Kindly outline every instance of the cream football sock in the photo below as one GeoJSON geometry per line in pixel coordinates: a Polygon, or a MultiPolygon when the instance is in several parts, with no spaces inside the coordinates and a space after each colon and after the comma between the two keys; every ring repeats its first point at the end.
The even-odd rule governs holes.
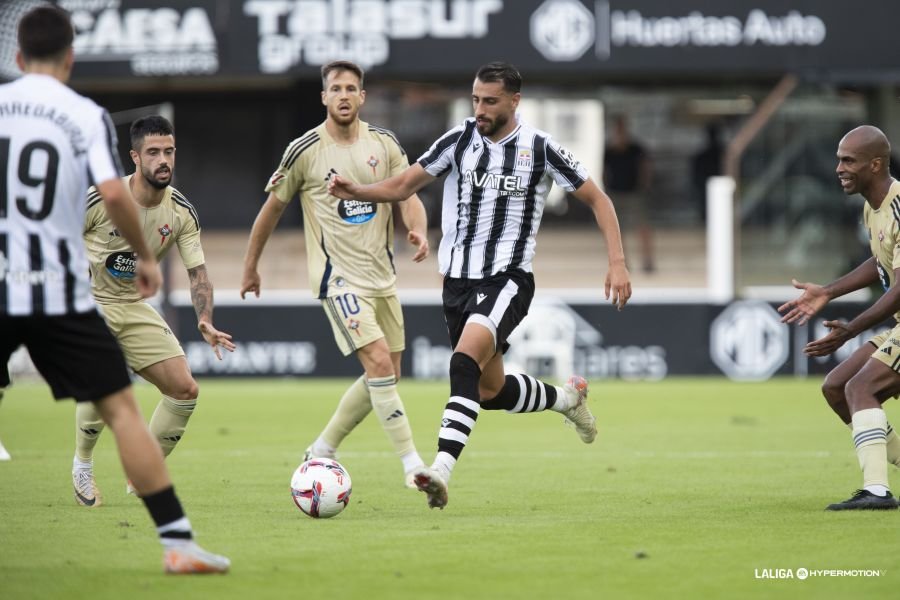
{"type": "Polygon", "coordinates": [[[857,455],[863,474],[864,481],[863,488],[875,494],[882,495],[889,489],[887,467],[886,443],[887,421],[885,411],[880,408],[860,410],[852,415],[852,433],[857,455]]]}
{"type": "Polygon", "coordinates": [[[382,427],[392,442],[396,451],[403,463],[404,471],[408,472],[424,464],[415,447],[411,430],[408,419],[405,413],[405,408],[397,391],[396,379],[393,375],[388,377],[370,378],[367,381],[371,397],[371,404],[381,423],[382,427]]]}
{"type": "Polygon", "coordinates": [[[163,395],[161,400],[154,412],[149,425],[150,432],[157,438],[165,457],[169,455],[183,436],[188,422],[196,407],[196,400],[179,400],[163,395]]]}
{"type": "Polygon", "coordinates": [[[346,390],[330,420],[316,441],[312,445],[311,449],[313,456],[333,456],[337,448],[356,426],[360,424],[372,410],[372,405],[368,387],[365,380],[365,376],[361,376],[346,390]]]}
{"type": "Polygon", "coordinates": [[[97,443],[101,432],[105,429],[105,424],[92,402],[77,402],[75,411],[76,437],[75,457],[79,462],[88,464],[92,462],[93,450],[97,443]]]}

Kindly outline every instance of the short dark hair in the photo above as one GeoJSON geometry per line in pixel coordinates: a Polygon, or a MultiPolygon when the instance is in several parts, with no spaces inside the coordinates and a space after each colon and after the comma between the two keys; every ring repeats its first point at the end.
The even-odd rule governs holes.
{"type": "Polygon", "coordinates": [[[17,33],[19,48],[25,60],[58,60],[73,44],[74,32],[69,14],[56,6],[42,5],[27,12],[19,21],[17,33]]]}
{"type": "Polygon", "coordinates": [[[337,60],[327,63],[321,67],[321,74],[323,89],[326,89],[327,83],[327,78],[330,73],[334,71],[348,71],[354,73],[359,79],[361,90],[364,86],[364,70],[358,64],[345,60],[337,60]]]}
{"type": "Polygon", "coordinates": [[[163,136],[170,135],[174,136],[174,127],[167,119],[159,115],[153,115],[140,118],[133,122],[130,128],[130,132],[131,148],[136,151],[139,150],[145,137],[152,135],[158,135],[163,136]]]}
{"type": "Polygon", "coordinates": [[[511,64],[503,62],[496,61],[485,64],[478,69],[476,76],[477,79],[483,82],[502,82],[505,91],[513,94],[521,92],[522,81],[522,77],[517,68],[511,64]]]}

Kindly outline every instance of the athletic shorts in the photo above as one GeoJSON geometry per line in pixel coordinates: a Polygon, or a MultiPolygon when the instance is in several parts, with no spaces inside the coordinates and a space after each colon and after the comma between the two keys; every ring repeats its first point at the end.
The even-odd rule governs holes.
{"type": "Polygon", "coordinates": [[[527,314],[534,295],[535,287],[533,275],[517,269],[498,273],[490,277],[481,279],[461,279],[445,277],[443,287],[443,308],[451,343],[451,347],[455,349],[467,322],[481,323],[495,333],[495,348],[504,353],[510,348],[507,338],[527,314]]]}
{"type": "Polygon", "coordinates": [[[106,304],[99,307],[100,311],[108,326],[119,343],[129,366],[137,372],[149,366],[171,358],[185,355],[182,347],[165,321],[154,308],[145,302],[133,302],[118,304],[106,304]]]}
{"type": "Polygon", "coordinates": [[[894,329],[885,331],[875,336],[868,341],[878,348],[873,352],[872,357],[878,360],[886,365],[894,371],[900,373],[900,325],[897,325],[894,329]]]}
{"type": "Polygon", "coordinates": [[[7,387],[10,382],[6,366],[11,355],[21,345],[25,345],[35,366],[49,385],[55,399],[73,398],[79,402],[99,400],[130,386],[130,377],[122,352],[103,320],[95,310],[87,313],[61,316],[37,316],[15,317],[0,315],[0,363],[3,367],[0,371],[0,387],[7,387]]]}
{"type": "Polygon", "coordinates": [[[401,306],[396,295],[383,297],[364,297],[351,292],[342,292],[321,300],[322,304],[332,328],[338,348],[346,356],[379,339],[384,338],[391,352],[402,352],[405,348],[404,324],[401,306]]]}

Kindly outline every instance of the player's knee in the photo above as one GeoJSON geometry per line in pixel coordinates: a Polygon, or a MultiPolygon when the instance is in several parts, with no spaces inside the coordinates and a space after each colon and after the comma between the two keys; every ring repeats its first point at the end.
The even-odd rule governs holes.
{"type": "Polygon", "coordinates": [[[481,377],[481,369],[475,360],[466,354],[460,352],[456,352],[451,356],[449,372],[451,386],[451,390],[462,390],[464,389],[472,391],[466,393],[466,397],[471,397],[469,394],[473,393],[481,377]]]}
{"type": "Polygon", "coordinates": [[[870,393],[870,382],[865,378],[857,374],[848,381],[845,387],[845,395],[847,403],[851,408],[851,409],[859,403],[862,398],[870,393]]]}
{"type": "Polygon", "coordinates": [[[823,395],[829,404],[833,405],[845,402],[845,390],[847,382],[841,379],[828,375],[823,382],[821,389],[823,395]]]}
{"type": "Polygon", "coordinates": [[[394,366],[394,362],[386,345],[381,342],[376,342],[358,351],[358,357],[365,369],[366,374],[368,378],[396,376],[394,366]]]}
{"type": "Polygon", "coordinates": [[[468,355],[461,352],[456,352],[451,356],[449,368],[449,374],[451,378],[455,377],[464,376],[462,377],[473,375],[480,378],[481,371],[476,361],[468,355]]]}
{"type": "Polygon", "coordinates": [[[191,378],[186,381],[181,383],[173,390],[168,395],[177,400],[196,400],[199,395],[199,387],[195,380],[191,378]]]}
{"type": "Polygon", "coordinates": [[[482,382],[479,386],[479,392],[480,396],[483,401],[488,400],[496,399],[501,393],[503,386],[490,385],[490,382],[482,382]]]}
{"type": "Polygon", "coordinates": [[[392,361],[388,358],[387,360],[377,361],[372,367],[373,371],[373,375],[377,377],[386,377],[395,376],[394,369],[392,361]]]}

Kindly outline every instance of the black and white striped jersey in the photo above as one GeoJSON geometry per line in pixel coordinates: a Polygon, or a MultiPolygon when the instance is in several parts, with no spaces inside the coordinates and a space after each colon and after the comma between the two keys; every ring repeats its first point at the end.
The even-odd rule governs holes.
{"type": "Polygon", "coordinates": [[[517,116],[517,128],[502,140],[494,142],[478,133],[474,118],[470,118],[438,139],[417,162],[434,177],[446,175],[443,190],[442,223],[443,235],[439,250],[440,273],[455,278],[479,279],[510,269],[532,270],[536,234],[541,220],[546,198],[554,181],[568,191],[576,191],[588,178],[587,170],[569,152],[553,141],[550,135],[526,124],[517,116]]]}
{"type": "Polygon", "coordinates": [[[122,169],[117,153],[114,127],[106,111],[50,76],[29,74],[0,87],[0,254],[0,315],[16,316],[39,315],[61,315],[87,312],[94,307],[88,274],[88,265],[82,233],[86,207],[86,191],[91,184],[102,183],[121,176],[122,169]]]}

